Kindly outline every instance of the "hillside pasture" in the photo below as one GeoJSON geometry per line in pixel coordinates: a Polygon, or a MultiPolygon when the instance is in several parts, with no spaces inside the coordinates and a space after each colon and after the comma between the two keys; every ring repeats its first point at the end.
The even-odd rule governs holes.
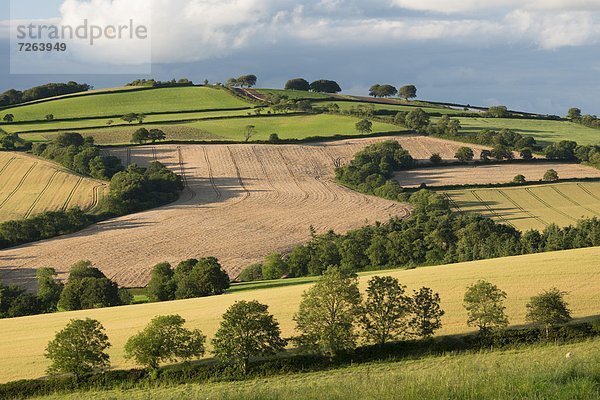
{"type": "Polygon", "coordinates": [[[586,127],[582,125],[565,121],[560,121],[529,119],[484,118],[466,117],[459,117],[462,128],[460,133],[469,136],[474,135],[483,130],[494,130],[509,129],[526,136],[533,136],[539,144],[546,145],[555,142],[566,140],[576,141],[579,145],[591,145],[600,143],[600,130],[586,127]]]}
{"type": "Polygon", "coordinates": [[[552,223],[562,226],[574,225],[580,218],[600,217],[600,183],[594,182],[583,182],[579,183],[565,183],[518,187],[496,188],[466,189],[446,191],[444,193],[451,201],[452,206],[456,211],[464,213],[478,213],[500,222],[506,223],[524,231],[531,229],[541,230],[552,223]]]}
{"type": "Polygon", "coordinates": [[[0,222],[26,218],[43,212],[65,210],[77,206],[85,210],[91,210],[108,191],[108,184],[103,182],[74,175],[57,165],[43,160],[20,153],[0,152],[0,222]]]}
{"type": "Polygon", "coordinates": [[[155,113],[181,111],[215,110],[239,108],[250,108],[254,106],[242,100],[221,89],[202,87],[178,87],[174,88],[163,88],[148,90],[138,90],[130,92],[115,92],[98,94],[94,95],[63,98],[51,101],[6,109],[3,113],[13,113],[16,121],[36,121],[45,120],[46,115],[53,114],[56,119],[78,118],[112,116],[118,116],[130,113],[155,113]]]}
{"type": "Polygon", "coordinates": [[[519,174],[524,175],[527,181],[532,182],[541,181],[546,171],[553,168],[558,174],[560,179],[600,178],[600,170],[595,168],[574,163],[548,162],[537,162],[535,163],[504,163],[484,165],[473,165],[447,166],[420,168],[397,172],[394,176],[403,187],[413,188],[425,184],[430,187],[442,186],[465,185],[503,184],[512,182],[514,177],[519,174]]]}
{"type": "MultiPolygon", "coordinates": [[[[103,222],[78,233],[0,252],[0,280],[9,283],[34,284],[31,273],[34,269],[51,265],[65,277],[71,265],[81,259],[89,259],[122,286],[141,287],[147,284],[152,266],[163,261],[177,263],[184,259],[211,256],[216,256],[234,278],[245,267],[274,252],[288,252],[293,246],[309,241],[311,224],[319,233],[332,229],[340,233],[378,221],[387,221],[393,216],[402,217],[408,215],[408,206],[399,203],[361,194],[338,185],[333,180],[335,163],[352,160],[355,153],[370,144],[389,139],[384,137],[301,145],[189,145],[147,146],[112,150],[125,164],[136,163],[140,165],[156,160],[185,175],[187,188],[179,201],[168,206],[103,222]]],[[[417,158],[428,158],[434,150],[455,153],[458,144],[437,139],[407,135],[394,137],[417,158]]]]}
{"type": "Polygon", "coordinates": [[[357,109],[360,107],[371,107],[381,114],[386,114],[394,116],[398,112],[409,112],[420,108],[424,111],[430,114],[446,114],[450,116],[466,112],[465,111],[453,109],[445,107],[437,107],[433,105],[425,105],[421,106],[417,105],[395,104],[390,104],[350,101],[329,101],[323,102],[315,103],[315,107],[324,108],[336,103],[340,108],[341,111],[349,111],[353,109],[357,109]]]}
{"type": "MultiPolygon", "coordinates": [[[[96,143],[101,145],[130,143],[133,132],[141,127],[149,129],[157,128],[165,131],[168,140],[194,141],[217,140],[244,141],[245,128],[249,125],[255,126],[255,132],[250,141],[259,140],[266,141],[272,133],[277,133],[281,139],[303,139],[314,136],[327,137],[332,137],[336,135],[360,135],[355,126],[359,119],[353,117],[321,114],[309,115],[285,115],[256,117],[207,119],[193,122],[171,123],[153,123],[140,125],[136,124],[124,126],[78,130],[82,135],[94,137],[96,143]]],[[[403,131],[403,128],[390,124],[374,122],[373,127],[373,133],[392,133],[403,131]]],[[[58,133],[35,133],[21,135],[24,139],[33,140],[48,140],[54,138],[58,133]]],[[[186,118],[184,114],[180,114],[179,118],[186,118]]],[[[177,116],[171,116],[172,120],[176,120],[177,116]]]]}
{"type": "MultiPolygon", "coordinates": [[[[281,280],[282,286],[268,289],[239,291],[220,296],[178,301],[52,314],[0,320],[0,330],[3,334],[0,344],[0,382],[42,376],[48,364],[43,355],[47,342],[73,318],[96,318],[105,326],[112,345],[109,351],[114,368],[131,366],[123,357],[125,341],[139,331],[156,315],[179,314],[188,321],[187,326],[201,329],[210,339],[214,336],[222,315],[229,306],[239,300],[257,300],[270,306],[269,311],[273,313],[281,325],[283,337],[291,337],[294,333],[293,315],[298,309],[302,293],[312,284],[284,285],[281,280]]],[[[506,311],[512,325],[525,323],[525,306],[531,296],[555,286],[569,293],[566,298],[576,318],[597,315],[600,302],[600,248],[584,249],[540,254],[407,270],[381,271],[376,274],[395,276],[411,290],[426,286],[440,293],[443,308],[446,312],[440,334],[458,334],[472,331],[466,325],[467,314],[463,307],[463,296],[467,286],[480,279],[485,279],[497,285],[507,293],[506,311]]],[[[376,273],[362,274],[360,279],[361,289],[365,289],[368,278],[376,273]]],[[[112,257],[118,258],[119,254],[115,252],[112,257]]],[[[128,265],[124,258],[123,265],[128,265]]]]}

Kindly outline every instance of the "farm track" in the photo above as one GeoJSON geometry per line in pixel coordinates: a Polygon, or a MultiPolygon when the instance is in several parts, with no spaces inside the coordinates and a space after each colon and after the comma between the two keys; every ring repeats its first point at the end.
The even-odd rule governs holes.
{"type": "Polygon", "coordinates": [[[592,214],[597,215],[595,216],[600,216],[600,214],[596,211],[588,207],[581,204],[562,192],[560,189],[555,186],[552,186],[552,189],[559,195],[571,203],[576,206],[584,209],[592,214]]]}
{"type": "Polygon", "coordinates": [[[549,223],[525,209],[513,199],[504,191],[502,190],[498,190],[498,193],[501,195],[514,206],[521,212],[536,220],[545,226],[549,226],[549,223]]]}
{"type": "MultiPolygon", "coordinates": [[[[139,287],[147,284],[152,266],[165,261],[175,264],[185,259],[216,256],[230,275],[235,276],[246,266],[263,260],[265,256],[274,252],[286,252],[310,239],[309,227],[313,226],[320,233],[334,230],[340,233],[379,221],[384,222],[393,217],[405,218],[411,214],[407,205],[359,193],[334,183],[334,166],[341,160],[348,160],[367,145],[388,139],[383,137],[375,139],[360,139],[301,145],[151,145],[125,149],[114,149],[109,152],[127,162],[144,166],[156,159],[184,177],[186,190],[178,201],[160,208],[105,221],[77,233],[16,248],[0,251],[0,281],[34,286],[33,270],[51,265],[56,268],[61,278],[65,277],[71,265],[82,259],[88,259],[124,287],[139,287]]],[[[439,139],[411,136],[394,137],[407,149],[416,149],[422,139],[425,144],[418,149],[417,158],[426,158],[448,145],[439,139]]],[[[93,205],[100,200],[97,192],[93,196],[93,205]]]]}
{"type": "Polygon", "coordinates": [[[473,190],[471,192],[474,197],[490,212],[491,216],[494,216],[501,221],[506,224],[514,228],[516,228],[514,224],[506,219],[505,217],[500,214],[499,214],[485,201],[476,193],[478,191],[473,190]]]}
{"type": "Polygon", "coordinates": [[[65,211],[67,210],[70,203],[74,195],[83,181],[84,177],[79,177],[75,185],[69,194],[63,205],[62,210],[65,211]]]}
{"type": "Polygon", "coordinates": [[[14,196],[23,185],[26,180],[31,173],[36,167],[38,164],[38,162],[34,162],[24,175],[23,175],[21,179],[15,188],[0,204],[0,209],[5,206],[8,201],[14,196]]]}
{"type": "Polygon", "coordinates": [[[28,219],[37,205],[44,194],[45,194],[52,184],[56,177],[60,172],[59,170],[56,170],[52,175],[45,186],[32,203],[30,207],[25,214],[24,219],[28,219]]]}
{"type": "Polygon", "coordinates": [[[557,213],[574,222],[578,219],[572,217],[548,203],[539,196],[533,192],[531,188],[525,188],[526,192],[535,199],[539,202],[543,204],[543,205],[557,213]]]}

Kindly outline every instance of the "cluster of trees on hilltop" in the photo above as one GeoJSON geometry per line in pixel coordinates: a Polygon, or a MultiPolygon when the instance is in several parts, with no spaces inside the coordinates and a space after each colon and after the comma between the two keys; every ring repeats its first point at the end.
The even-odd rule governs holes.
{"type": "Polygon", "coordinates": [[[397,89],[393,85],[385,84],[376,84],[371,86],[369,90],[369,96],[375,97],[375,98],[379,97],[383,98],[388,97],[392,97],[398,95],[406,100],[418,97],[417,96],[417,90],[416,86],[412,85],[404,85],[397,89]]]}
{"type": "Polygon", "coordinates": [[[132,299],[128,291],[119,287],[88,261],[80,261],[71,268],[68,282],[64,284],[56,278],[57,274],[53,268],[41,268],[36,271],[37,283],[37,294],[32,294],[14,285],[10,286],[4,286],[0,283],[0,318],[9,318],[55,312],[59,310],[71,311],[116,306],[130,304],[132,299]]]}
{"type": "Polygon", "coordinates": [[[591,128],[600,128],[600,120],[596,115],[592,115],[588,114],[582,115],[581,109],[577,108],[568,109],[567,118],[573,122],[578,123],[591,128]]]}
{"type": "Polygon", "coordinates": [[[0,95],[0,106],[8,106],[30,101],[46,98],[69,94],[87,91],[93,88],[87,84],[81,84],[71,81],[67,83],[51,83],[35,87],[22,91],[11,89],[1,94],[0,95]]]}
{"type": "Polygon", "coordinates": [[[285,84],[284,89],[288,90],[309,91],[321,93],[338,93],[342,91],[341,87],[337,82],[330,80],[321,79],[310,83],[306,80],[302,78],[295,78],[290,80],[285,84]]]}
{"type": "Polygon", "coordinates": [[[226,83],[226,86],[231,87],[239,87],[243,88],[245,87],[250,88],[256,85],[257,81],[257,76],[252,74],[248,74],[250,75],[243,75],[237,78],[229,78],[226,83]]]}
{"type": "Polygon", "coordinates": [[[154,87],[165,87],[188,86],[193,86],[194,82],[186,78],[182,78],[178,80],[174,79],[167,81],[163,81],[152,79],[138,79],[126,84],[126,86],[131,86],[154,87]]]}

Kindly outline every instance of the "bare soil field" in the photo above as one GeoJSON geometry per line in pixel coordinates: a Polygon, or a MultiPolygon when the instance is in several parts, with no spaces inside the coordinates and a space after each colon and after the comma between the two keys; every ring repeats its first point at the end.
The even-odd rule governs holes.
{"type": "Polygon", "coordinates": [[[541,180],[548,169],[555,169],[561,179],[585,178],[600,178],[600,170],[595,168],[572,163],[547,163],[510,164],[502,164],[471,166],[450,166],[415,169],[396,173],[395,177],[403,187],[416,187],[424,183],[430,187],[441,186],[476,184],[498,184],[511,182],[515,176],[521,174],[525,176],[526,180],[532,182],[541,180]]]}
{"type": "MultiPolygon", "coordinates": [[[[152,266],[163,261],[176,263],[189,258],[216,256],[231,275],[235,276],[245,267],[276,251],[283,252],[309,239],[310,225],[320,233],[332,229],[340,233],[377,221],[385,221],[394,216],[407,216],[409,211],[406,205],[358,193],[335,184],[333,176],[335,161],[348,161],[360,150],[369,144],[387,139],[377,138],[302,145],[214,145],[150,146],[112,150],[126,163],[146,164],[153,160],[157,160],[185,175],[187,186],[179,201],[164,207],[103,222],[75,234],[0,251],[0,281],[33,286],[36,268],[52,266],[65,278],[71,264],[83,259],[90,260],[108,276],[123,286],[139,287],[147,284],[152,266]]],[[[451,158],[460,144],[425,137],[399,136],[397,140],[417,158],[427,158],[434,152],[439,152],[451,158]]]]}
{"type": "Polygon", "coordinates": [[[77,206],[85,210],[89,210],[96,206],[101,198],[108,191],[108,184],[104,182],[82,177],[74,174],[53,163],[21,153],[9,152],[0,152],[0,222],[26,218],[47,211],[65,210],[77,206]]]}

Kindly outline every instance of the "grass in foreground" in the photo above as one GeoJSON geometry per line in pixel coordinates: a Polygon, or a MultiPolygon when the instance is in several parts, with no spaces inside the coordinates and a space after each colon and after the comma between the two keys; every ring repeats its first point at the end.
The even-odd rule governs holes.
{"type": "MultiPolygon", "coordinates": [[[[294,335],[293,314],[297,311],[303,291],[311,284],[300,282],[296,285],[253,290],[244,290],[221,296],[179,301],[71,312],[0,320],[0,330],[3,339],[0,343],[0,382],[43,376],[48,363],[43,356],[45,347],[49,340],[73,318],[97,318],[106,328],[113,347],[109,351],[114,368],[132,366],[123,359],[123,347],[128,338],[143,328],[156,315],[179,314],[188,321],[187,327],[201,329],[209,338],[213,337],[219,325],[221,316],[230,305],[239,300],[257,300],[270,306],[270,310],[280,322],[284,338],[294,335]]],[[[524,322],[526,304],[530,297],[545,289],[555,286],[570,293],[567,297],[575,318],[599,315],[600,293],[600,248],[584,249],[424,268],[406,271],[396,270],[379,273],[394,276],[411,289],[427,286],[440,293],[443,307],[446,312],[440,334],[464,333],[471,331],[466,325],[466,314],[461,303],[466,287],[479,279],[487,279],[508,293],[507,311],[511,324],[520,324],[524,322]]],[[[361,276],[361,288],[364,289],[371,273],[361,276]]]]}
{"type": "Polygon", "coordinates": [[[560,226],[574,225],[578,219],[596,217],[600,217],[600,183],[592,182],[584,182],[500,188],[463,189],[443,192],[452,200],[451,205],[455,211],[467,213],[478,213],[497,221],[507,223],[522,231],[533,229],[542,230],[551,223],[555,223],[560,226]]]}
{"type": "Polygon", "coordinates": [[[204,110],[251,107],[252,105],[234,96],[223,90],[204,87],[179,87],[137,91],[122,93],[118,92],[88,96],[65,98],[47,102],[8,109],[2,112],[15,114],[15,121],[26,121],[45,120],[46,115],[53,114],[56,119],[96,117],[118,115],[123,115],[129,113],[156,113],[173,111],[204,110]]]}
{"type": "MultiPolygon", "coordinates": [[[[396,362],[366,364],[330,371],[292,375],[238,382],[194,384],[171,387],[125,391],[87,392],[73,394],[73,398],[108,399],[171,399],[192,398],[215,399],[366,399],[515,399],[519,398],[536,399],[594,399],[600,397],[600,339],[580,343],[564,345],[541,345],[504,351],[455,354],[396,362]],[[565,358],[566,352],[572,352],[574,357],[565,358]]],[[[63,398],[50,396],[45,399],[63,398]]]]}

